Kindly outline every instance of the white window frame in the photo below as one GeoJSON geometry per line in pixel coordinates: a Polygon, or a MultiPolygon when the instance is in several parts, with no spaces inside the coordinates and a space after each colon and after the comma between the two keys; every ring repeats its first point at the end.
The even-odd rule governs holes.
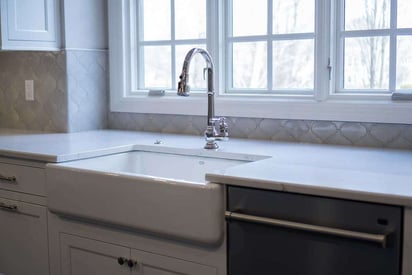
{"type": "MultiPolygon", "coordinates": [[[[207,26],[207,33],[211,38],[208,43],[208,48],[215,61],[215,107],[216,115],[223,116],[259,118],[292,119],[372,122],[412,124],[412,101],[393,101],[390,94],[373,96],[345,95],[331,93],[334,87],[329,79],[329,70],[328,65],[330,60],[333,67],[337,58],[330,54],[332,49],[336,46],[336,37],[332,36],[333,29],[337,27],[331,20],[331,11],[336,14],[336,0],[317,0],[316,18],[315,27],[318,35],[315,45],[315,95],[235,95],[221,92],[225,87],[224,75],[222,73],[227,67],[224,61],[224,51],[218,47],[224,43],[224,30],[226,26],[224,1],[216,0],[207,0],[210,17],[207,26]],[[335,43],[331,45],[331,40],[335,38],[335,43]]],[[[150,96],[146,93],[131,95],[131,57],[130,42],[133,38],[130,31],[130,0],[108,0],[109,18],[109,51],[110,73],[110,111],[115,112],[148,113],[190,115],[200,115],[205,116],[207,112],[207,104],[206,93],[193,94],[189,97],[178,97],[174,91],[169,91],[163,96],[150,96]]]]}

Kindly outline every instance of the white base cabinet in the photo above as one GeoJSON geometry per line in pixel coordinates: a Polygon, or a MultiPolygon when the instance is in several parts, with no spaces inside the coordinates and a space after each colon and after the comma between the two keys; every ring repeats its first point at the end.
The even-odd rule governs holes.
{"type": "Polygon", "coordinates": [[[46,207],[7,199],[0,198],[0,274],[12,275],[35,274],[49,274],[48,263],[48,247],[47,224],[47,211],[46,207]]]}
{"type": "Polygon", "coordinates": [[[20,161],[13,159],[0,158],[0,274],[11,275],[19,275],[34,274],[45,275],[49,274],[48,219],[48,211],[46,207],[45,192],[45,179],[44,164],[36,162],[20,161]]]}
{"type": "Polygon", "coordinates": [[[59,216],[49,211],[49,231],[50,275],[88,275],[92,274],[107,275],[185,275],[226,275],[226,250],[225,239],[219,246],[203,246],[193,243],[188,243],[149,234],[124,228],[114,227],[108,224],[102,224],[90,223],[85,220],[78,220],[71,217],[59,216]]]}
{"type": "Polygon", "coordinates": [[[135,275],[175,275],[179,274],[202,275],[216,275],[216,269],[211,267],[178,259],[121,246],[62,233],[60,236],[60,245],[62,261],[62,275],[85,275],[89,274],[110,275],[114,274],[135,275]]]}
{"type": "Polygon", "coordinates": [[[119,265],[118,260],[119,257],[130,258],[130,249],[128,248],[111,244],[84,238],[62,233],[60,236],[60,249],[61,257],[62,275],[85,275],[92,274],[107,275],[114,274],[125,275],[130,274],[129,268],[125,263],[123,266],[119,265]]]}

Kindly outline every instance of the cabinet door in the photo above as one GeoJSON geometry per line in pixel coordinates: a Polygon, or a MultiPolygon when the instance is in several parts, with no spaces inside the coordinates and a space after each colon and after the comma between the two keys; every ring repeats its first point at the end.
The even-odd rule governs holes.
{"type": "Polygon", "coordinates": [[[126,264],[120,265],[117,258],[122,257],[128,259],[130,256],[130,249],[123,247],[90,239],[79,237],[63,233],[61,233],[60,236],[61,261],[62,275],[90,275],[94,274],[105,275],[130,275],[130,269],[126,264]]]}
{"type": "Polygon", "coordinates": [[[57,49],[60,47],[59,38],[60,31],[59,0],[1,0],[1,23],[2,45],[2,49],[34,49],[57,49]]]}
{"type": "Polygon", "coordinates": [[[174,258],[132,249],[131,252],[131,259],[137,262],[132,269],[132,275],[180,275],[184,274],[191,275],[216,275],[217,273],[216,269],[212,267],[199,264],[178,259],[174,258]]]}
{"type": "Polygon", "coordinates": [[[48,266],[47,227],[47,211],[45,207],[0,198],[0,274],[14,275],[31,274],[49,274],[48,266]]]}

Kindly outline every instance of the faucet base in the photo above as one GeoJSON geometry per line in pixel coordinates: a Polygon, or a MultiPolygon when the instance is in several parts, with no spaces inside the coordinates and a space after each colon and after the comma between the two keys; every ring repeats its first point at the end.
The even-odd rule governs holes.
{"type": "Polygon", "coordinates": [[[212,141],[207,141],[207,142],[204,147],[204,149],[218,149],[219,147],[217,143],[218,142],[212,141]]]}

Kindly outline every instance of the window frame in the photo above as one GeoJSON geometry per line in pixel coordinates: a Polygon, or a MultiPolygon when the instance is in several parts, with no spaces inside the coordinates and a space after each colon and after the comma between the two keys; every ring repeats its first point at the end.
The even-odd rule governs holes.
{"type": "MultiPolygon", "coordinates": [[[[215,107],[216,115],[222,116],[260,118],[342,121],[397,123],[412,124],[412,101],[393,101],[390,94],[384,95],[345,95],[333,93],[334,85],[334,72],[329,80],[329,63],[335,71],[336,55],[332,50],[337,46],[333,30],[337,27],[332,19],[336,14],[336,1],[317,0],[315,28],[317,35],[315,45],[315,72],[314,95],[295,95],[291,94],[263,95],[235,95],[221,92],[225,87],[225,77],[223,73],[227,68],[224,60],[225,50],[219,49],[219,45],[224,45],[224,40],[227,21],[225,20],[226,8],[222,0],[208,0],[208,12],[211,16],[207,24],[207,46],[215,62],[215,107]]],[[[135,0],[109,0],[108,4],[109,18],[109,51],[110,73],[110,112],[117,112],[169,114],[182,115],[200,115],[205,116],[207,112],[207,93],[194,93],[189,97],[178,97],[174,91],[167,91],[164,96],[151,96],[146,92],[130,95],[131,66],[130,62],[131,42],[132,36],[130,30],[130,2],[135,0]]]]}

